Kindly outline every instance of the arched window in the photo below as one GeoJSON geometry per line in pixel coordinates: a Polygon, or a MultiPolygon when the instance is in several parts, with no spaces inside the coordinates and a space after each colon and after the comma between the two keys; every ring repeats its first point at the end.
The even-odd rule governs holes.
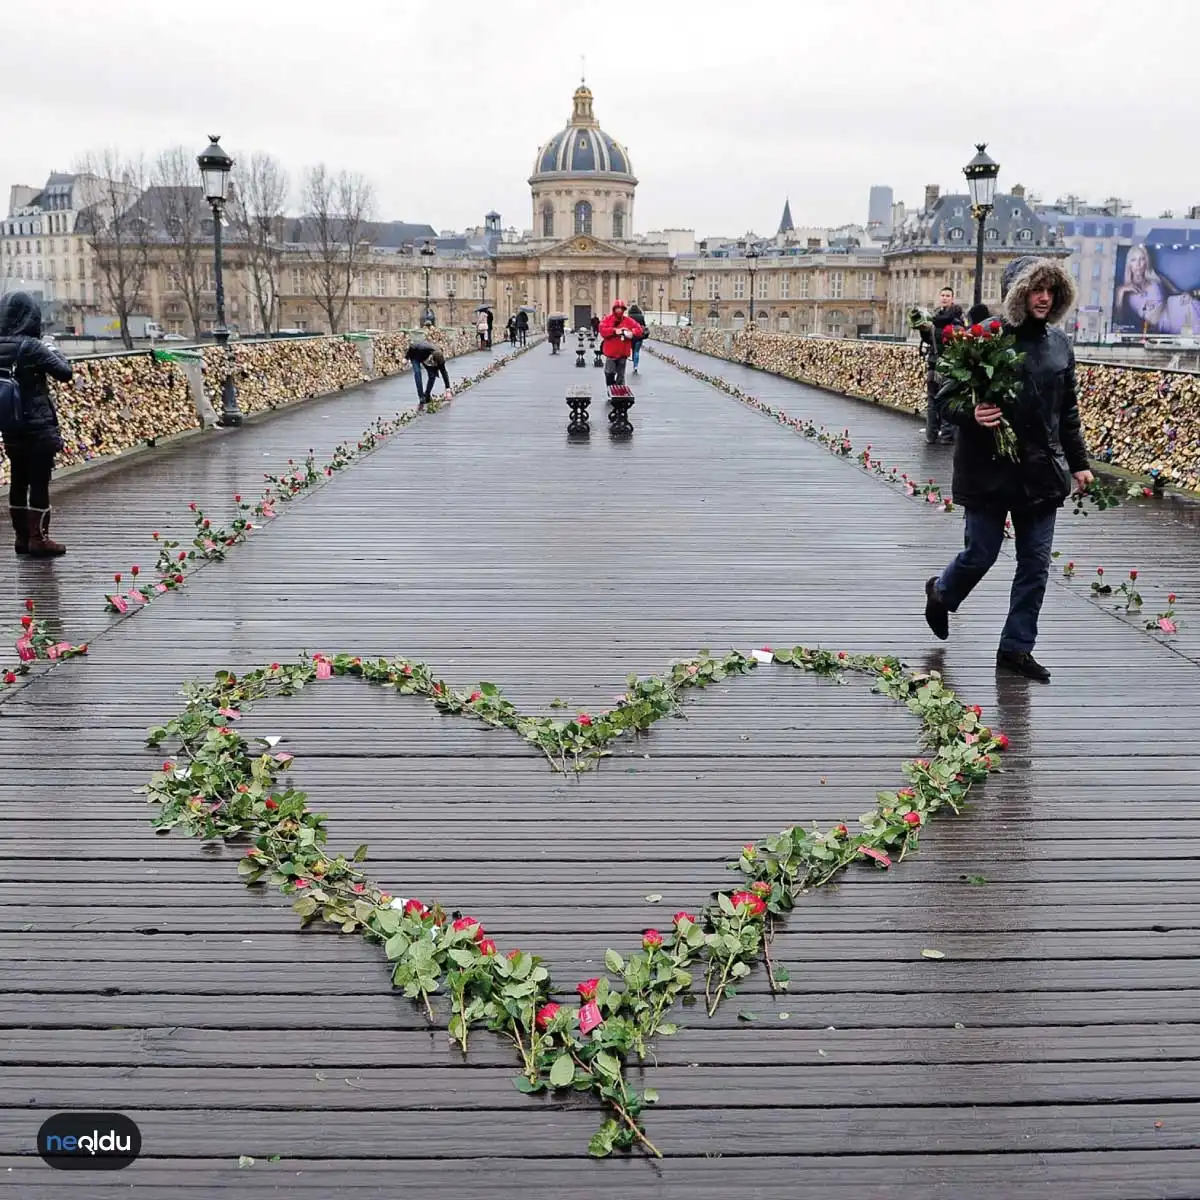
{"type": "Polygon", "coordinates": [[[592,205],[586,201],[579,201],[574,207],[574,230],[576,234],[590,234],[592,230],[592,205]]]}
{"type": "Polygon", "coordinates": [[[625,235],[625,212],[623,206],[618,205],[614,208],[612,221],[613,233],[614,239],[622,239],[625,235]]]}
{"type": "Polygon", "coordinates": [[[543,237],[553,237],[554,233],[554,212],[552,204],[548,202],[542,208],[543,237]]]}
{"type": "Polygon", "coordinates": [[[964,236],[964,232],[961,228],[955,227],[948,230],[948,236],[950,240],[962,240],[964,236]]]}
{"type": "Polygon", "coordinates": [[[740,330],[744,328],[745,324],[745,314],[739,310],[733,313],[732,325],[735,330],[740,330]]]}
{"type": "Polygon", "coordinates": [[[1024,241],[1028,242],[1033,240],[1033,231],[1028,228],[1024,228],[1018,231],[1017,238],[1020,241],[1024,241]]]}

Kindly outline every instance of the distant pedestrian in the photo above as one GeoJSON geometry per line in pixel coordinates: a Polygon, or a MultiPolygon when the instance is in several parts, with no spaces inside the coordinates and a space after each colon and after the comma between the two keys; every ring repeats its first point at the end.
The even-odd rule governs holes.
{"type": "Polygon", "coordinates": [[[406,358],[412,362],[420,406],[424,406],[430,401],[434,384],[440,373],[445,389],[451,388],[443,351],[433,344],[421,341],[411,344],[406,352],[406,358]],[[426,384],[422,386],[422,367],[424,367],[428,377],[426,384]]]}
{"type": "Polygon", "coordinates": [[[948,638],[950,617],[993,566],[1003,544],[1007,514],[1011,513],[1017,557],[1007,620],[1000,637],[995,666],[1046,683],[1051,673],[1033,657],[1040,612],[1047,584],[1057,512],[1074,489],[1083,493],[1093,480],[1083,436],[1077,399],[1074,352],[1067,336],[1053,325],[1072,307],[1076,292],[1070,276],[1057,260],[1025,256],[1010,263],[1003,273],[1003,330],[1016,336],[1016,350],[1023,355],[1020,390],[1008,411],[989,405],[949,412],[960,426],[954,457],[953,500],[965,509],[964,548],[940,575],[927,579],[925,619],[938,639],[948,638]],[[1018,442],[1016,460],[999,455],[994,432],[1004,416],[1009,420],[1018,442]]]}
{"type": "Polygon", "coordinates": [[[519,343],[522,347],[527,344],[527,339],[529,327],[529,317],[527,312],[522,309],[516,314],[516,325],[519,343]]]}
{"type": "Polygon", "coordinates": [[[593,337],[599,336],[601,319],[598,315],[593,315],[590,319],[590,326],[593,337]]]}
{"type": "Polygon", "coordinates": [[[643,335],[643,327],[626,315],[624,300],[616,299],[610,314],[599,323],[599,334],[602,339],[602,349],[605,359],[605,377],[607,385],[624,384],[626,364],[632,353],[632,344],[634,339],[643,335]]]}
{"type": "Polygon", "coordinates": [[[483,350],[487,348],[489,343],[489,326],[486,312],[482,312],[478,314],[476,326],[479,343],[479,349],[483,350]]]}
{"type": "Polygon", "coordinates": [[[515,315],[510,315],[507,321],[506,326],[507,337],[510,344],[515,346],[517,339],[517,324],[515,315]]]}
{"type": "Polygon", "coordinates": [[[490,308],[486,310],[487,332],[487,348],[490,349],[493,347],[493,334],[494,314],[490,308]]]}
{"type": "Polygon", "coordinates": [[[0,299],[0,376],[17,384],[16,408],[6,412],[0,430],[10,466],[9,511],[15,537],[15,554],[41,558],[64,555],[66,546],[50,538],[51,509],[49,491],[55,456],[64,449],[56,411],[47,382],[47,377],[66,383],[72,379],[73,367],[62,355],[41,342],[41,310],[39,302],[27,293],[19,290],[0,299]]]}
{"type": "Polygon", "coordinates": [[[646,320],[643,312],[636,300],[629,306],[628,317],[642,327],[642,335],[632,339],[632,347],[631,363],[634,375],[638,374],[641,347],[644,340],[646,329],[646,320]]]}
{"type": "Polygon", "coordinates": [[[942,405],[936,399],[943,382],[936,370],[936,362],[941,352],[945,329],[952,325],[961,327],[964,323],[962,309],[955,301],[953,289],[947,286],[939,294],[939,306],[927,323],[919,329],[927,365],[926,441],[931,444],[939,441],[945,444],[954,442],[954,426],[949,420],[942,405]]]}

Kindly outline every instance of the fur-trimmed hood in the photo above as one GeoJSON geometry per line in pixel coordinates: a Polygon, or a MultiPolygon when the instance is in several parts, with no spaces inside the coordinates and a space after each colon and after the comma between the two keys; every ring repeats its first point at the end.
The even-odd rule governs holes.
{"type": "Polygon", "coordinates": [[[1076,289],[1072,278],[1059,260],[1033,256],[1026,256],[1013,261],[1005,268],[1002,279],[1003,317],[1010,326],[1021,326],[1030,316],[1027,304],[1028,295],[1035,286],[1049,286],[1054,292],[1054,301],[1046,321],[1049,326],[1057,323],[1070,309],[1075,301],[1076,289]]]}

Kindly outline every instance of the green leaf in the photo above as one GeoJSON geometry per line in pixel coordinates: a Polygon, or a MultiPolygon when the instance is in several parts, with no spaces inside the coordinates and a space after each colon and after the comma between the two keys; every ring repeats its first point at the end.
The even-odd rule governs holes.
{"type": "Polygon", "coordinates": [[[353,857],[353,862],[361,862],[366,859],[368,852],[368,845],[364,843],[358,846],[355,851],[353,857]]]}
{"type": "Polygon", "coordinates": [[[610,948],[605,951],[605,965],[608,970],[614,973],[621,973],[624,969],[624,961],[622,957],[615,949],[610,948]]]}
{"type": "Polygon", "coordinates": [[[551,1085],[557,1088],[569,1086],[574,1081],[575,1065],[570,1053],[562,1053],[555,1060],[551,1068],[549,1077],[551,1085]]]}
{"type": "Polygon", "coordinates": [[[725,893],[718,894],[718,903],[722,912],[731,917],[735,915],[735,907],[730,897],[725,893]]]}
{"type": "Polygon", "coordinates": [[[988,881],[984,875],[968,875],[966,878],[966,882],[973,886],[982,886],[986,885],[988,881]]]}
{"type": "Polygon", "coordinates": [[[759,1020],[758,1014],[745,1010],[741,1010],[738,1014],[738,1019],[747,1022],[755,1022],[759,1020]]]}
{"type": "Polygon", "coordinates": [[[652,1088],[646,1088],[643,1094],[644,1103],[651,1104],[657,1103],[660,1097],[658,1092],[652,1088]]]}
{"type": "Polygon", "coordinates": [[[595,1068],[609,1079],[615,1081],[620,1077],[620,1064],[616,1057],[606,1051],[600,1051],[593,1061],[595,1068]]]}
{"type": "Polygon", "coordinates": [[[522,1075],[513,1079],[514,1088],[524,1094],[533,1094],[540,1090],[540,1085],[534,1085],[526,1076],[522,1075]]]}

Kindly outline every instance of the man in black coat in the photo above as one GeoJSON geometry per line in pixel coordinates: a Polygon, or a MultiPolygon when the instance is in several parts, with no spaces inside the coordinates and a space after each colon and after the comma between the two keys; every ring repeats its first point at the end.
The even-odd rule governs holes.
{"type": "Polygon", "coordinates": [[[444,354],[441,349],[430,343],[419,341],[410,345],[406,351],[405,357],[412,363],[419,400],[419,407],[423,406],[431,400],[433,386],[440,372],[446,390],[450,389],[450,381],[446,367],[444,354]],[[424,366],[428,376],[427,383],[422,387],[421,367],[424,366]]]}
{"type": "Polygon", "coordinates": [[[522,347],[527,344],[527,339],[529,327],[529,314],[523,309],[516,314],[516,327],[519,343],[522,347]]]}
{"type": "Polygon", "coordinates": [[[956,304],[953,289],[947,286],[939,292],[939,307],[932,315],[929,322],[919,329],[923,349],[927,362],[926,440],[930,445],[940,441],[946,445],[954,441],[954,427],[947,417],[943,405],[936,400],[943,381],[936,371],[936,363],[941,351],[946,328],[953,325],[962,327],[964,323],[961,305],[956,304]]]}
{"type": "Polygon", "coordinates": [[[21,410],[19,423],[3,430],[4,449],[10,463],[9,512],[15,534],[15,553],[35,557],[52,557],[64,554],[67,547],[49,538],[51,512],[49,488],[55,456],[63,447],[57,416],[46,378],[69,383],[73,374],[72,364],[41,341],[41,311],[39,303],[27,293],[18,290],[0,299],[0,372],[16,380],[20,390],[21,410]]]}
{"type": "Polygon", "coordinates": [[[965,509],[964,548],[940,575],[927,580],[925,618],[937,638],[948,638],[950,617],[994,564],[1003,543],[1006,516],[1011,512],[1017,560],[1008,616],[999,641],[996,666],[1045,683],[1051,673],[1033,657],[1040,611],[1048,579],[1056,515],[1073,490],[1085,491],[1093,480],[1082,432],[1077,399],[1074,352],[1067,336],[1053,325],[1071,308],[1076,293],[1070,276],[1059,261],[1028,256],[1010,263],[1002,278],[1004,331],[1015,334],[1017,351],[1023,355],[1021,391],[1008,409],[986,406],[949,414],[959,427],[952,481],[953,501],[965,509]],[[1018,440],[1018,457],[1015,461],[998,455],[994,431],[1006,415],[1018,440]]]}

